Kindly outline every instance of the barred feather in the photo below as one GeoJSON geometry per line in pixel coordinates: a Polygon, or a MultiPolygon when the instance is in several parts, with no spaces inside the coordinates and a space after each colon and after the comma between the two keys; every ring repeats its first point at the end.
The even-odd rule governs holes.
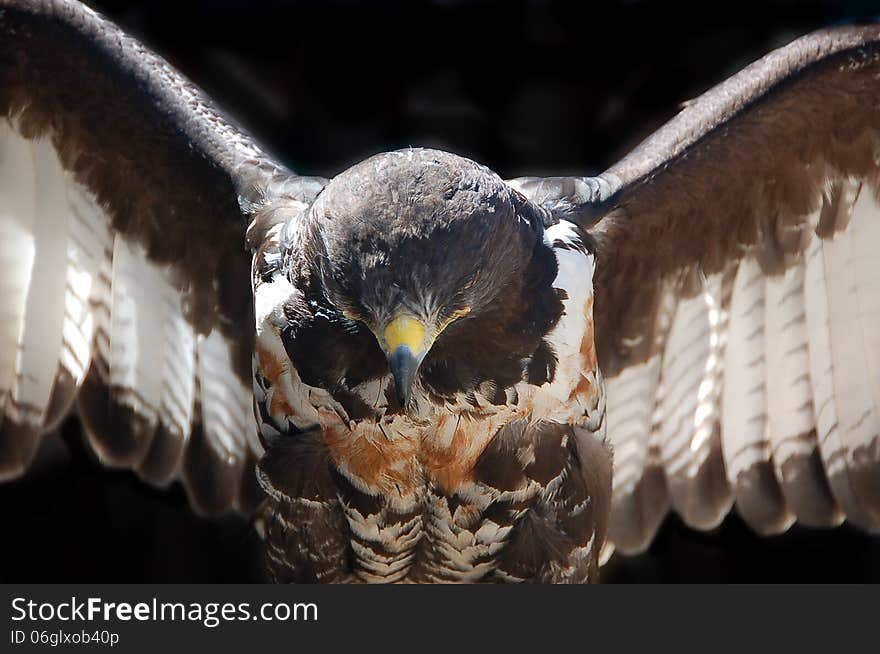
{"type": "Polygon", "coordinates": [[[185,291],[169,266],[152,262],[144,249],[113,233],[108,217],[92,195],[65,171],[50,141],[24,139],[7,120],[0,122],[0,268],[4,299],[0,325],[0,478],[14,478],[24,473],[43,434],[57,427],[76,402],[88,440],[100,459],[110,465],[135,468],[147,481],[163,486],[183,476],[197,510],[217,514],[234,505],[245,510],[253,510],[253,465],[260,447],[253,437],[251,391],[239,381],[226,339],[216,330],[201,338],[201,366],[197,370],[195,330],[185,316],[185,291]],[[197,376],[202,376],[199,421],[195,422],[197,376]],[[189,448],[193,430],[201,434],[197,447],[189,448]]]}

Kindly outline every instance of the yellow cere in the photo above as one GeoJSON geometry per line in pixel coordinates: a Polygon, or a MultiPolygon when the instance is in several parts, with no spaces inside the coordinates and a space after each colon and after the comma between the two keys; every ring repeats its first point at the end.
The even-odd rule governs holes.
{"type": "Polygon", "coordinates": [[[425,338],[426,334],[425,325],[419,320],[409,315],[400,315],[389,322],[384,331],[384,337],[388,350],[392,352],[399,347],[405,345],[416,355],[423,353],[426,348],[425,338]]]}

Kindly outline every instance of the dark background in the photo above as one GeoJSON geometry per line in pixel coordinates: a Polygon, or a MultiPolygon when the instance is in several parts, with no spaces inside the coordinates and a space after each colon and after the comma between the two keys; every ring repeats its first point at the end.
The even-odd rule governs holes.
{"type": "MultiPolygon", "coordinates": [[[[841,21],[880,15],[878,2],[801,2],[774,0],[728,4],[713,2],[691,5],[640,1],[600,2],[419,0],[363,2],[351,0],[217,0],[210,2],[96,2],[90,3],[178,66],[275,153],[299,172],[329,176],[376,152],[412,145],[440,147],[476,159],[508,177],[526,174],[598,173],[673,115],[681,101],[695,96],[766,52],[810,30],[841,21]]],[[[261,581],[260,544],[245,520],[235,516],[212,522],[193,515],[179,486],[162,492],[141,484],[129,472],[103,470],[81,443],[75,419],[68,421],[61,435],[47,439],[37,465],[24,480],[0,487],[0,581],[261,581]]],[[[648,553],[632,559],[616,557],[605,571],[605,581],[880,581],[880,540],[846,527],[826,532],[796,528],[781,537],[758,539],[733,515],[716,532],[696,534],[670,516],[648,553]]]]}

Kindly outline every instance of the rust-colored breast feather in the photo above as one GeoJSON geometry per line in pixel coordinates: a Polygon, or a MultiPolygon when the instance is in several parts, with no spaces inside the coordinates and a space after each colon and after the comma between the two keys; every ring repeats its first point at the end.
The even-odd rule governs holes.
{"type": "MultiPolygon", "coordinates": [[[[424,392],[415,398],[416,414],[403,414],[390,400],[388,375],[345,391],[371,403],[372,414],[353,419],[333,393],[304,384],[284,351],[280,331],[283,321],[273,319],[273,309],[260,313],[261,297],[290,300],[300,292],[280,277],[256,288],[258,319],[263,318],[256,349],[257,401],[264,434],[271,431],[274,441],[260,466],[260,479],[270,498],[264,510],[270,569],[278,581],[322,580],[376,582],[595,581],[604,534],[604,517],[596,511],[610,495],[610,456],[603,444],[604,398],[592,337],[592,296],[588,284],[572,285],[592,275],[592,257],[585,248],[560,247],[558,283],[565,311],[546,338],[556,359],[549,380],[533,384],[523,381],[490,399],[479,394],[452,402],[437,402],[424,392]],[[609,475],[589,476],[586,467],[608,468],[609,475]]],[[[562,243],[579,243],[570,224],[555,230],[562,243]]]]}

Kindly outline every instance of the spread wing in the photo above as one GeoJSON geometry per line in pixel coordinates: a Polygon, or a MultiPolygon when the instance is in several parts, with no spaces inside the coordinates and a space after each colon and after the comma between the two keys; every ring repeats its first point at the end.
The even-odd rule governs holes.
{"type": "Polygon", "coordinates": [[[597,179],[520,180],[521,188],[553,211],[569,214],[591,229],[599,248],[595,279],[595,333],[600,362],[607,379],[608,434],[615,450],[614,495],[609,538],[626,553],[644,549],[670,506],[690,525],[704,529],[718,525],[733,504],[752,527],[764,535],[781,532],[796,520],[808,525],[834,525],[845,519],[870,530],[880,527],[880,173],[880,28],[876,25],[837,28],[809,35],[771,54],[686,105],[674,119],[597,179]]]}
{"type": "Polygon", "coordinates": [[[160,486],[181,478],[197,511],[213,514],[252,503],[254,458],[260,450],[253,425],[251,367],[253,327],[249,256],[244,245],[248,206],[260,200],[270,180],[286,173],[212,106],[202,93],[161,59],[78,2],[0,0],[0,365],[0,481],[24,473],[42,437],[75,406],[93,450],[105,464],[133,468],[140,476],[160,486]]]}

